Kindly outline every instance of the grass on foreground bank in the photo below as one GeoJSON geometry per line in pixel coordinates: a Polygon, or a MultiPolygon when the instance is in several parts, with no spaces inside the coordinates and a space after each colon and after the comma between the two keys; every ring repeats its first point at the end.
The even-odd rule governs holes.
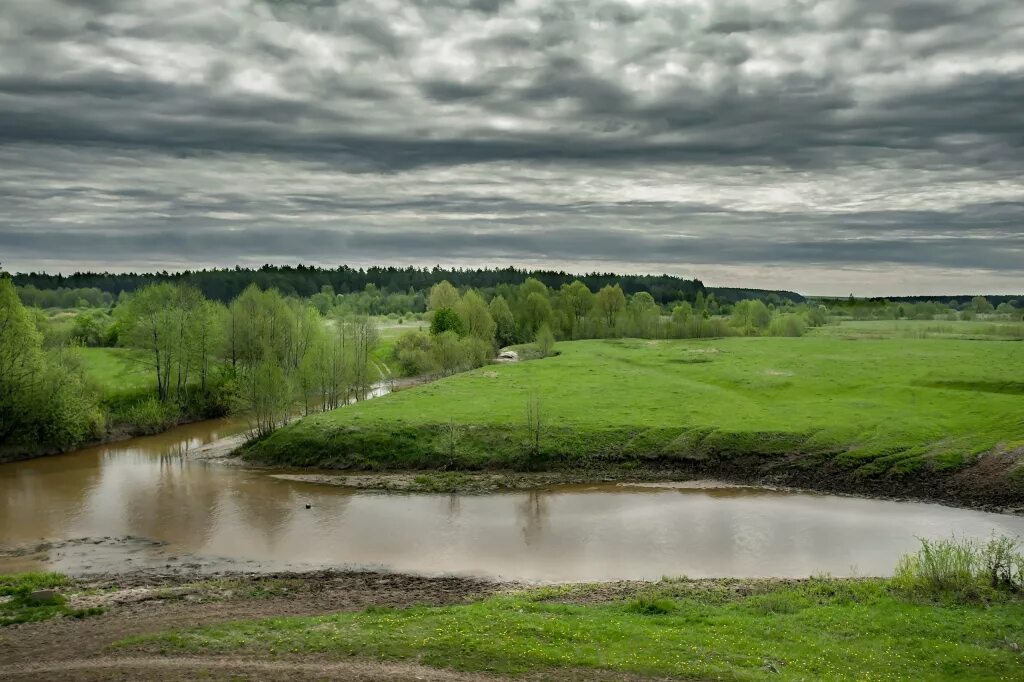
{"type": "Polygon", "coordinates": [[[245,456],[272,464],[363,469],[578,467],[590,465],[725,461],[742,456],[769,458],[803,454],[793,466],[814,467],[829,459],[857,475],[904,474],[928,465],[940,469],[958,468],[983,452],[1024,447],[1024,413],[1020,411],[1024,382],[1014,371],[1024,366],[1024,345],[1015,342],[932,339],[855,340],[821,337],[658,341],[630,339],[560,343],[558,357],[515,364],[494,365],[325,414],[310,416],[242,450],[245,456]],[[540,401],[541,425],[538,452],[525,416],[532,395],[540,401]]]}
{"type": "Polygon", "coordinates": [[[41,573],[35,572],[10,575],[0,575],[0,626],[45,620],[61,615],[79,618],[100,613],[102,609],[71,609],[62,595],[56,593],[50,598],[41,599],[33,596],[37,591],[52,590],[68,585],[69,581],[66,576],[56,573],[41,573]]]}
{"type": "Polygon", "coordinates": [[[136,637],[119,644],[153,651],[265,656],[318,654],[329,657],[368,656],[464,670],[509,673],[545,672],[561,668],[590,668],[646,675],[735,680],[808,679],[1009,680],[1024,676],[1024,596],[1024,562],[1012,540],[997,537],[985,545],[954,541],[926,544],[918,554],[904,558],[896,579],[765,581],[668,579],[640,586],[600,585],[545,588],[498,596],[468,605],[403,609],[369,609],[363,612],[230,623],[171,633],[136,637]],[[1008,566],[1010,581],[993,580],[992,565],[1008,566]]]}

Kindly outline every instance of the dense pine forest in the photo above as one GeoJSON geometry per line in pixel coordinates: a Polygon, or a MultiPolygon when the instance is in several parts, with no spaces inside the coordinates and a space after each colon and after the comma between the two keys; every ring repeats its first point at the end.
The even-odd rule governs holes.
{"type": "Polygon", "coordinates": [[[698,293],[713,293],[717,300],[728,303],[753,298],[802,302],[804,297],[794,292],[768,290],[706,287],[699,279],[688,279],[667,275],[619,275],[612,273],[594,273],[578,275],[562,271],[521,269],[512,267],[497,269],[387,267],[353,268],[345,265],[330,269],[299,264],[295,266],[263,266],[257,269],[241,267],[177,272],[129,273],[81,272],[70,275],[38,273],[21,273],[14,276],[15,285],[43,290],[92,289],[115,296],[123,292],[132,292],[147,285],[166,282],[186,284],[199,289],[207,299],[228,303],[253,283],[264,290],[273,288],[285,295],[308,297],[330,287],[335,293],[344,294],[362,291],[371,286],[386,293],[424,292],[442,281],[447,281],[459,288],[490,289],[503,284],[514,286],[534,278],[550,288],[559,288],[578,279],[594,292],[610,284],[618,284],[626,295],[647,291],[659,304],[683,300],[695,301],[698,293]]]}

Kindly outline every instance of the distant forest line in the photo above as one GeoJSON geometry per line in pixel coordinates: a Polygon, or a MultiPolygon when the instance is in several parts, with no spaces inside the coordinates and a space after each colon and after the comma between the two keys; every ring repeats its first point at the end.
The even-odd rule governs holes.
{"type": "MultiPolygon", "coordinates": [[[[863,306],[872,307],[882,303],[910,303],[933,302],[948,306],[961,308],[969,304],[980,295],[977,294],[958,294],[954,295],[930,295],[874,297],[854,298],[852,304],[856,306],[863,306]]],[[[1024,301],[1024,294],[1006,294],[1002,295],[981,295],[995,307],[1003,303],[1016,305],[1024,301]]],[[[850,299],[838,297],[821,297],[809,296],[808,299],[825,304],[850,304],[850,299]]]]}
{"type": "Polygon", "coordinates": [[[209,299],[226,303],[238,296],[252,283],[263,289],[277,288],[282,294],[310,297],[329,285],[337,294],[361,292],[370,284],[383,292],[402,293],[410,291],[424,292],[442,281],[447,281],[459,288],[489,289],[503,284],[516,286],[533,277],[553,289],[579,280],[594,292],[607,285],[618,284],[627,296],[646,291],[660,304],[685,300],[693,302],[699,293],[712,294],[721,302],[733,303],[746,299],[759,299],[767,302],[787,299],[795,303],[805,302],[804,296],[792,291],[718,287],[707,287],[699,280],[667,275],[641,275],[605,273],[572,274],[563,271],[508,268],[493,269],[369,267],[365,269],[342,266],[332,269],[300,265],[293,266],[263,266],[255,269],[242,267],[173,272],[115,273],[83,272],[67,275],[39,273],[18,273],[12,277],[18,286],[33,286],[41,290],[95,288],[116,296],[122,292],[133,292],[148,285],[166,282],[188,284],[197,288],[209,299]]]}

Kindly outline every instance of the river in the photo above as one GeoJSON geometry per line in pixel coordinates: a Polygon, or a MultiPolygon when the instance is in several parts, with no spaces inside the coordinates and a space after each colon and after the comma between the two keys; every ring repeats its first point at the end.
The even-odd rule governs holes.
{"type": "Polygon", "coordinates": [[[697,487],[674,484],[560,486],[539,491],[473,495],[383,494],[275,478],[273,472],[198,460],[188,454],[200,446],[241,432],[241,424],[222,419],[183,426],[160,435],[98,446],[63,455],[0,465],[0,572],[35,569],[59,570],[75,574],[143,569],[205,571],[237,570],[270,571],[321,568],[377,568],[425,574],[456,573],[535,582],[658,578],[662,576],[797,577],[826,572],[836,576],[889,574],[901,553],[916,549],[918,537],[988,537],[992,532],[1024,536],[1024,517],[952,508],[933,504],[887,501],[749,487],[697,487]]]}

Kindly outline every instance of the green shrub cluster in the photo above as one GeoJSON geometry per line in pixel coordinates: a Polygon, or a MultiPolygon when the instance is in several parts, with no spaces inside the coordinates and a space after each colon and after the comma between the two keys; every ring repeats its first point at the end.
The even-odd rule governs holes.
{"type": "Polygon", "coordinates": [[[972,601],[991,596],[996,592],[1024,592],[1024,554],[1017,539],[1004,536],[995,536],[984,542],[968,539],[920,540],[921,546],[917,553],[901,557],[893,579],[894,585],[902,591],[927,597],[948,598],[963,601],[972,601]]]}
{"type": "Polygon", "coordinates": [[[103,417],[94,394],[88,390],[82,373],[73,355],[60,348],[44,349],[42,336],[36,329],[31,315],[20,302],[10,279],[0,272],[0,446],[11,448],[64,448],[78,443],[101,431],[103,427],[103,417]]]}

